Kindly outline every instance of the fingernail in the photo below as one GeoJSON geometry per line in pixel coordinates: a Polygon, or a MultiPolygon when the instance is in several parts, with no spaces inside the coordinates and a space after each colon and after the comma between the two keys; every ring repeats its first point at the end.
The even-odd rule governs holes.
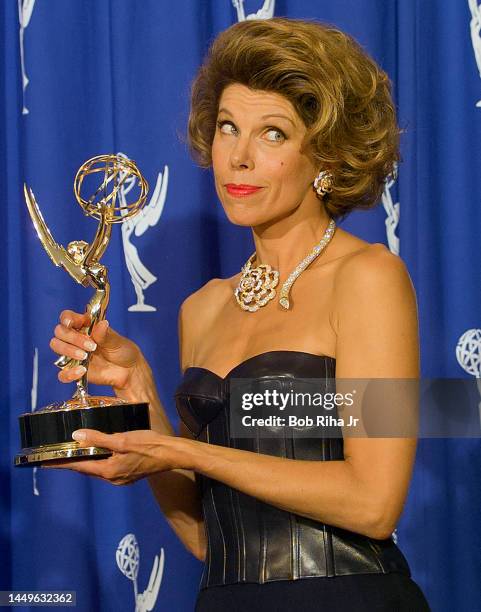
{"type": "Polygon", "coordinates": [[[87,358],[88,356],[88,354],[86,352],[79,349],[80,350],[77,350],[75,354],[76,354],[76,358],[83,360],[87,358]]]}
{"type": "Polygon", "coordinates": [[[97,347],[97,344],[92,341],[88,340],[89,341],[85,341],[84,344],[85,349],[91,351],[95,351],[97,347]]]}
{"type": "Polygon", "coordinates": [[[83,366],[76,366],[72,371],[75,376],[82,376],[87,371],[85,367],[83,366]]]}
{"type": "Polygon", "coordinates": [[[106,328],[110,327],[109,326],[109,321],[105,319],[104,321],[105,321],[106,328]]]}
{"type": "Polygon", "coordinates": [[[72,320],[68,318],[63,318],[61,322],[65,327],[70,327],[72,320]]]}
{"type": "Polygon", "coordinates": [[[72,433],[72,438],[77,441],[82,441],[86,439],[86,433],[82,431],[77,430],[72,433]]]}

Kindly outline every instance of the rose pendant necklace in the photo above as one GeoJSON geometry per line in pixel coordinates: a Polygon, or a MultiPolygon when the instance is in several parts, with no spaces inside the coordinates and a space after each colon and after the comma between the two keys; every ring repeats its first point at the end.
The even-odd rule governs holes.
{"type": "MultiPolygon", "coordinates": [[[[269,264],[261,264],[256,267],[251,267],[257,252],[253,252],[241,270],[242,274],[238,285],[234,292],[235,298],[242,309],[253,313],[266,304],[276,296],[275,288],[279,282],[279,272],[272,269],[269,264]]],[[[295,268],[281,287],[279,303],[285,310],[289,310],[289,294],[293,284],[299,276],[322,252],[333,237],[336,226],[335,221],[331,219],[321,240],[312,250],[295,268]]]]}

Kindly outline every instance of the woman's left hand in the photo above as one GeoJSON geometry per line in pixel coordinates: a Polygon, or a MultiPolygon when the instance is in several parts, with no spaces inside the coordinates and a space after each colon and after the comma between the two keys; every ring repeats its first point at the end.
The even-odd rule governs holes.
{"type": "Polygon", "coordinates": [[[74,432],[75,438],[81,447],[101,447],[113,451],[113,455],[105,459],[69,461],[53,461],[41,466],[45,468],[65,468],[104,479],[116,485],[126,485],[151,474],[182,467],[182,446],[192,441],[174,436],[160,434],[151,430],[139,430],[122,433],[107,434],[91,429],[82,429],[74,432]]]}

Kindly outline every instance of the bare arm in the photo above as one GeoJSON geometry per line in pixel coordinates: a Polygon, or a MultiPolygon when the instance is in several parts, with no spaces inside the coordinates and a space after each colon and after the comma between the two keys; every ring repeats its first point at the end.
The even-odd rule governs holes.
{"type": "MultiPolygon", "coordinates": [[[[187,469],[177,468],[172,470],[152,474],[148,478],[149,485],[161,510],[171,527],[188,550],[199,560],[205,560],[206,545],[201,500],[194,472],[187,469]]],[[[149,402],[150,408],[151,426],[153,430],[165,435],[177,436],[166,414],[156,390],[156,386],[150,368],[145,360],[132,379],[128,387],[136,391],[127,390],[117,394],[127,400],[149,402]]],[[[181,360],[185,348],[183,325],[184,313],[184,307],[181,307],[179,315],[179,340],[181,360]]],[[[179,436],[191,438],[190,433],[181,421],[179,436]]]]}
{"type": "MultiPolygon", "coordinates": [[[[94,327],[91,340],[96,341],[96,345],[88,346],[89,339],[81,331],[89,322],[88,316],[65,310],[61,315],[61,323],[55,328],[55,336],[50,343],[53,350],[58,354],[64,354],[73,359],[86,357],[84,350],[93,351],[88,375],[90,381],[96,384],[112,386],[117,396],[128,401],[150,403],[151,429],[172,441],[188,435],[186,430],[181,427],[180,436],[177,437],[158,396],[154,379],[150,368],[137,345],[108,327],[105,320],[94,327]]],[[[205,557],[205,546],[201,506],[193,471],[178,468],[154,473],[149,476],[149,483],[156,499],[169,524],[189,551],[201,560],[205,557]]],[[[105,475],[115,462],[115,456],[101,461],[74,462],[62,466],[108,479],[105,475]]],[[[69,382],[83,375],[85,369],[79,372],[77,368],[65,368],[59,372],[59,379],[63,382],[69,382]]],[[[117,438],[119,434],[107,437],[117,438]]]]}
{"type": "MultiPolygon", "coordinates": [[[[345,438],[345,459],[340,461],[305,461],[280,458],[198,442],[189,442],[185,462],[192,469],[284,510],[380,539],[390,536],[401,513],[410,480],[415,454],[416,440],[412,438],[393,439],[345,438]]],[[[419,378],[417,311],[414,291],[403,262],[384,247],[373,244],[362,256],[353,258],[339,274],[336,286],[338,310],[335,315],[338,336],[336,378],[419,378]]]]}

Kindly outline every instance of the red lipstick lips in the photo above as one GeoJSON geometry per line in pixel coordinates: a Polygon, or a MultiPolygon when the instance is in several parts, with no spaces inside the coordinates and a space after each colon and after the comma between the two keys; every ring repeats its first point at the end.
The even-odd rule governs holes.
{"type": "Polygon", "coordinates": [[[229,194],[235,197],[244,197],[253,194],[263,188],[257,186],[241,184],[226,184],[225,186],[229,194]]]}

